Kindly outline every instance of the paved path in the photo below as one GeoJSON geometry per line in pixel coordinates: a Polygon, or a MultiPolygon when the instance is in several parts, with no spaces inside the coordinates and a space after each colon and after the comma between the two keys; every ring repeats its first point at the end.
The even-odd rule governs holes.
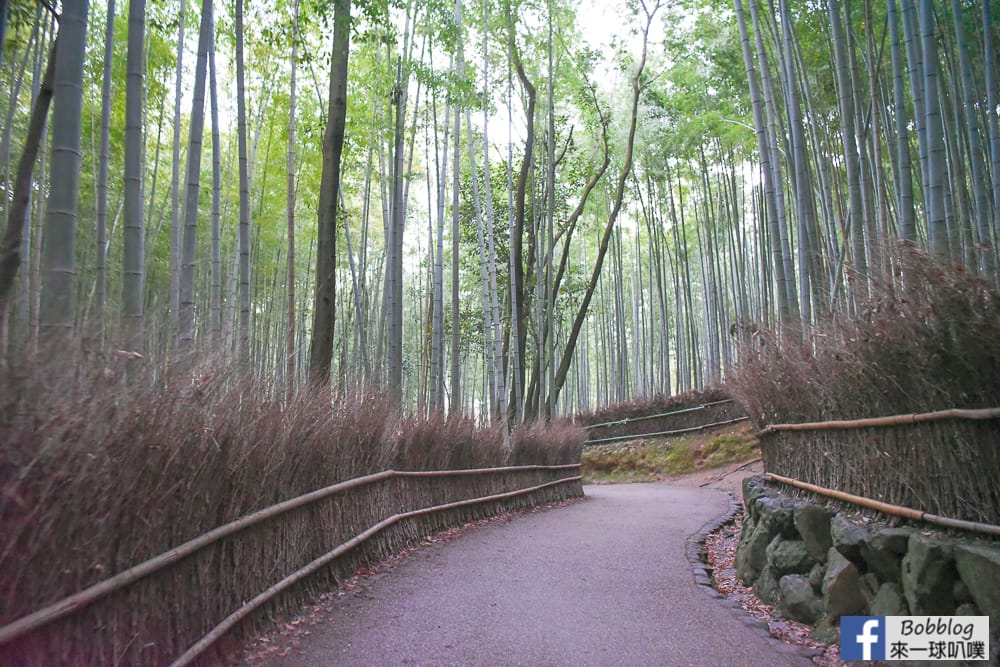
{"type": "Polygon", "coordinates": [[[268,667],[326,667],[332,665],[451,665],[600,666],[607,665],[809,667],[812,662],[740,621],[739,614],[697,587],[685,551],[687,537],[728,509],[728,498],[715,490],[672,487],[660,483],[587,487],[588,501],[477,529],[453,542],[419,552],[389,574],[344,600],[326,624],[314,627],[306,642],[290,655],[267,663],[268,667]]]}

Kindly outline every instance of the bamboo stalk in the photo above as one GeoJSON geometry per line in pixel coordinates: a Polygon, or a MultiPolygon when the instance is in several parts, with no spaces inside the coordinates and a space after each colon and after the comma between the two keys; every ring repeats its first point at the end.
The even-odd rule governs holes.
{"type": "Polygon", "coordinates": [[[634,439],[642,437],[668,436],[699,431],[720,426],[746,421],[749,417],[741,417],[733,419],[717,422],[694,427],[674,430],[612,437],[595,440],[588,440],[584,446],[590,446],[618,441],[634,439]]]}
{"type": "Polygon", "coordinates": [[[300,569],[287,576],[255,597],[232,613],[172,663],[170,667],[182,667],[189,664],[241,620],[254,610],[295,583],[315,572],[333,560],[351,550],[390,526],[404,519],[490,502],[502,500],[528,494],[550,487],[581,480],[583,476],[574,476],[519,490],[444,504],[392,515],[374,525],[300,569]]]}
{"type": "Polygon", "coordinates": [[[1000,536],[1000,526],[992,524],[956,519],[933,514],[929,513],[925,513],[922,520],[942,526],[1000,536]]]}
{"type": "Polygon", "coordinates": [[[472,469],[452,471],[402,471],[388,470],[341,482],[279,503],[218,527],[126,570],[116,575],[69,596],[0,628],[0,646],[28,633],[85,608],[102,598],[201,550],[223,538],[242,531],[261,522],[336,494],[396,477],[412,476],[417,477],[445,477],[457,475],[482,474],[538,470],[558,470],[579,467],[579,463],[561,466],[545,466],[535,465],[472,469]]]}
{"type": "Polygon", "coordinates": [[[926,413],[914,413],[882,417],[851,420],[832,420],[832,421],[768,425],[758,433],[758,437],[770,434],[779,431],[803,431],[849,429],[906,425],[951,419],[980,420],[1000,419],[1000,407],[989,409],[951,409],[926,413]]]}
{"type": "Polygon", "coordinates": [[[873,509],[886,514],[903,517],[947,527],[993,535],[1000,535],[1000,525],[995,525],[940,516],[915,509],[888,503],[820,486],[771,473],[765,473],[764,478],[769,481],[774,481],[806,490],[828,497],[873,509]]]}

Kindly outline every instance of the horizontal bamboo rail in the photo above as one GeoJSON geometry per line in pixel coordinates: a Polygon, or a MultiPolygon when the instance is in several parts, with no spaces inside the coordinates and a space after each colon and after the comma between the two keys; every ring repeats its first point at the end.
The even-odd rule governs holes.
{"type": "Polygon", "coordinates": [[[736,423],[746,421],[749,417],[741,417],[733,419],[681,429],[657,432],[618,436],[594,440],[589,440],[585,443],[585,447],[619,441],[630,440],[645,437],[662,437],[683,434],[736,423]]]}
{"type": "Polygon", "coordinates": [[[952,419],[973,420],[981,420],[1000,419],[1000,407],[989,409],[953,409],[924,413],[914,413],[874,418],[850,420],[832,420],[832,421],[768,425],[758,433],[758,438],[779,431],[810,431],[900,426],[952,419]]]}
{"type": "Polygon", "coordinates": [[[582,426],[584,429],[588,429],[626,424],[638,421],[660,418],[693,412],[700,411],[713,406],[735,402],[732,399],[711,402],[692,407],[664,413],[627,418],[601,423],[582,426]]]}
{"type": "Polygon", "coordinates": [[[301,580],[390,526],[405,519],[468,506],[507,499],[535,492],[550,487],[580,480],[582,476],[574,476],[520,490],[429,507],[402,513],[394,514],[364,531],[298,570],[267,589],[232,613],[211,631],[173,662],[170,667],[183,667],[188,665],[246,616],[290,586],[301,580]]]}
{"type": "Polygon", "coordinates": [[[835,490],[771,473],[764,473],[764,479],[774,481],[806,490],[828,497],[862,506],[887,514],[935,524],[940,526],[1000,536],[1000,525],[969,521],[945,517],[915,509],[888,503],[840,491],[835,490]]]}
{"type": "Polygon", "coordinates": [[[0,646],[89,606],[100,599],[164,568],[226,537],[297,508],[311,504],[332,495],[397,477],[440,477],[540,470],[556,470],[579,469],[579,463],[553,466],[534,465],[439,471],[402,471],[388,470],[344,481],[282,502],[257,511],[207,532],[165,552],[56,602],[0,628],[0,646]]]}

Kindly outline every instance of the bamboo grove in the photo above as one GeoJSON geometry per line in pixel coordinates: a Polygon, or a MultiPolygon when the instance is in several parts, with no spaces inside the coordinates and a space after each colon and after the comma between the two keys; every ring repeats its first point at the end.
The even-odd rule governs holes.
{"type": "Polygon", "coordinates": [[[384,386],[397,406],[519,421],[717,384],[738,361],[740,344],[761,328],[780,329],[795,340],[831,311],[851,312],[870,280],[900,274],[892,249],[899,242],[927,249],[931,257],[996,283],[1000,224],[1000,133],[994,0],[627,0],[610,6],[554,0],[267,0],[64,0],[60,3],[3,0],[0,75],[2,212],[6,225],[0,261],[0,338],[5,365],[45,358],[156,368],[171,360],[198,356],[249,369],[288,397],[309,381],[349,390],[384,386]]]}

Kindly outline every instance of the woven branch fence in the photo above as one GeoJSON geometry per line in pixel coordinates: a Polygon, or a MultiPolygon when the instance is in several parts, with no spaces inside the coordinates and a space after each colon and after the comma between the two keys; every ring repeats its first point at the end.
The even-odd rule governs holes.
{"type": "Polygon", "coordinates": [[[261,510],[220,527],[139,564],[0,627],[0,664],[22,665],[71,664],[115,665],[214,664],[270,619],[297,610],[305,598],[353,575],[359,565],[375,563],[433,532],[460,523],[539,504],[583,496],[578,464],[546,466],[532,465],[449,471],[385,471],[340,483],[261,510]]]}
{"type": "Polygon", "coordinates": [[[598,444],[639,437],[688,432],[710,426],[735,423],[746,418],[746,412],[740,404],[717,388],[660,399],[652,399],[617,405],[600,411],[577,416],[577,423],[588,430],[588,444],[598,444]]]}
{"type": "Polygon", "coordinates": [[[1000,409],[954,410],[868,419],[772,425],[760,431],[761,450],[767,471],[807,483],[951,518],[989,524],[1000,524],[1000,409]]]}

